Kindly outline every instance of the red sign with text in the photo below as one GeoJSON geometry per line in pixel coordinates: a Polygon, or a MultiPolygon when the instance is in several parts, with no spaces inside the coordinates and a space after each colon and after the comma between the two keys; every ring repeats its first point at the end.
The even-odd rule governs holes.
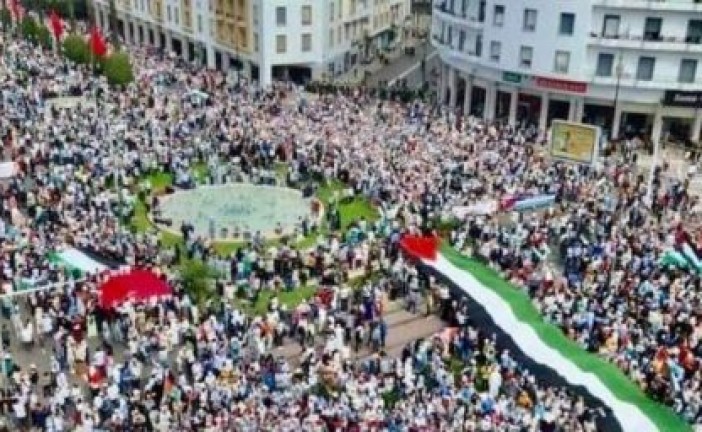
{"type": "Polygon", "coordinates": [[[571,92],[576,93],[587,93],[587,83],[582,82],[554,79],[542,77],[536,77],[535,82],[536,86],[547,89],[571,92]]]}

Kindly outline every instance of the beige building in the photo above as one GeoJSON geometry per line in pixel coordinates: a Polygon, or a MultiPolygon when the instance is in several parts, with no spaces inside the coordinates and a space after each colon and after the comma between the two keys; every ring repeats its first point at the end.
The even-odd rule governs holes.
{"type": "Polygon", "coordinates": [[[395,44],[402,28],[411,23],[410,0],[115,0],[117,15],[116,29],[109,29],[109,0],[94,0],[97,23],[102,29],[116,32],[128,43],[158,46],[192,61],[198,61],[211,67],[226,70],[233,67],[266,85],[274,78],[290,78],[298,81],[331,77],[348,71],[366,57],[374,55],[395,44]]]}

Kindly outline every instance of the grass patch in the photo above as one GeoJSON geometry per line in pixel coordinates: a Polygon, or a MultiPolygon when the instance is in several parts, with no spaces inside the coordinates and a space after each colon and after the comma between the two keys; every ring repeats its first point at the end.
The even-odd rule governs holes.
{"type": "MultiPolygon", "coordinates": [[[[280,306],[285,305],[288,310],[292,310],[304,301],[311,299],[317,293],[317,286],[305,286],[289,291],[282,290],[277,294],[280,306]]],[[[252,305],[251,303],[245,300],[241,300],[237,301],[238,306],[250,314],[255,315],[261,315],[266,313],[271,300],[276,292],[269,290],[262,290],[259,294],[256,303],[252,305]]]]}
{"type": "Polygon", "coordinates": [[[616,366],[593,354],[584,351],[578,344],[567,338],[559,328],[544,321],[539,312],[534,308],[528,295],[505,280],[496,272],[475,259],[467,258],[446,244],[441,247],[442,255],[458,267],[470,273],[485,286],[492,290],[508,303],[518,319],[533,328],[545,343],[558,351],[583,371],[596,375],[618,399],[639,407],[662,431],[688,431],[692,428],[669,408],[652,400],[616,366]]]}

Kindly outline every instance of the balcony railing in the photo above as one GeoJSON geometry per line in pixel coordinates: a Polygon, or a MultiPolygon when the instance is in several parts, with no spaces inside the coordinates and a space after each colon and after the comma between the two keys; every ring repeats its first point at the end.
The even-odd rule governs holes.
{"type": "Polygon", "coordinates": [[[625,9],[632,9],[672,11],[702,11],[702,0],[593,0],[593,5],[597,7],[609,7],[625,9]]]}
{"type": "Polygon", "coordinates": [[[636,49],[666,50],[681,51],[698,51],[702,52],[702,35],[675,36],[655,35],[629,35],[625,34],[613,35],[607,35],[590,32],[591,42],[600,45],[636,49]]]}

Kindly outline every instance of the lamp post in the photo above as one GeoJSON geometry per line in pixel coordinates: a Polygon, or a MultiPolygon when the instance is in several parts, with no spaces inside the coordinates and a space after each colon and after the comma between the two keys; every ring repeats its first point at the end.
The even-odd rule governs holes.
{"type": "MultiPolygon", "coordinates": [[[[616,81],[615,87],[614,102],[614,114],[613,122],[617,121],[614,118],[616,118],[619,105],[619,95],[622,73],[623,75],[623,61],[621,51],[618,55],[617,63],[615,67],[616,81]]],[[[619,127],[617,129],[617,135],[619,135],[619,129],[621,125],[619,123],[619,127]]],[[[611,136],[612,139],[619,138],[617,137],[611,136]]],[[[617,123],[621,122],[620,118],[617,123]]]]}

